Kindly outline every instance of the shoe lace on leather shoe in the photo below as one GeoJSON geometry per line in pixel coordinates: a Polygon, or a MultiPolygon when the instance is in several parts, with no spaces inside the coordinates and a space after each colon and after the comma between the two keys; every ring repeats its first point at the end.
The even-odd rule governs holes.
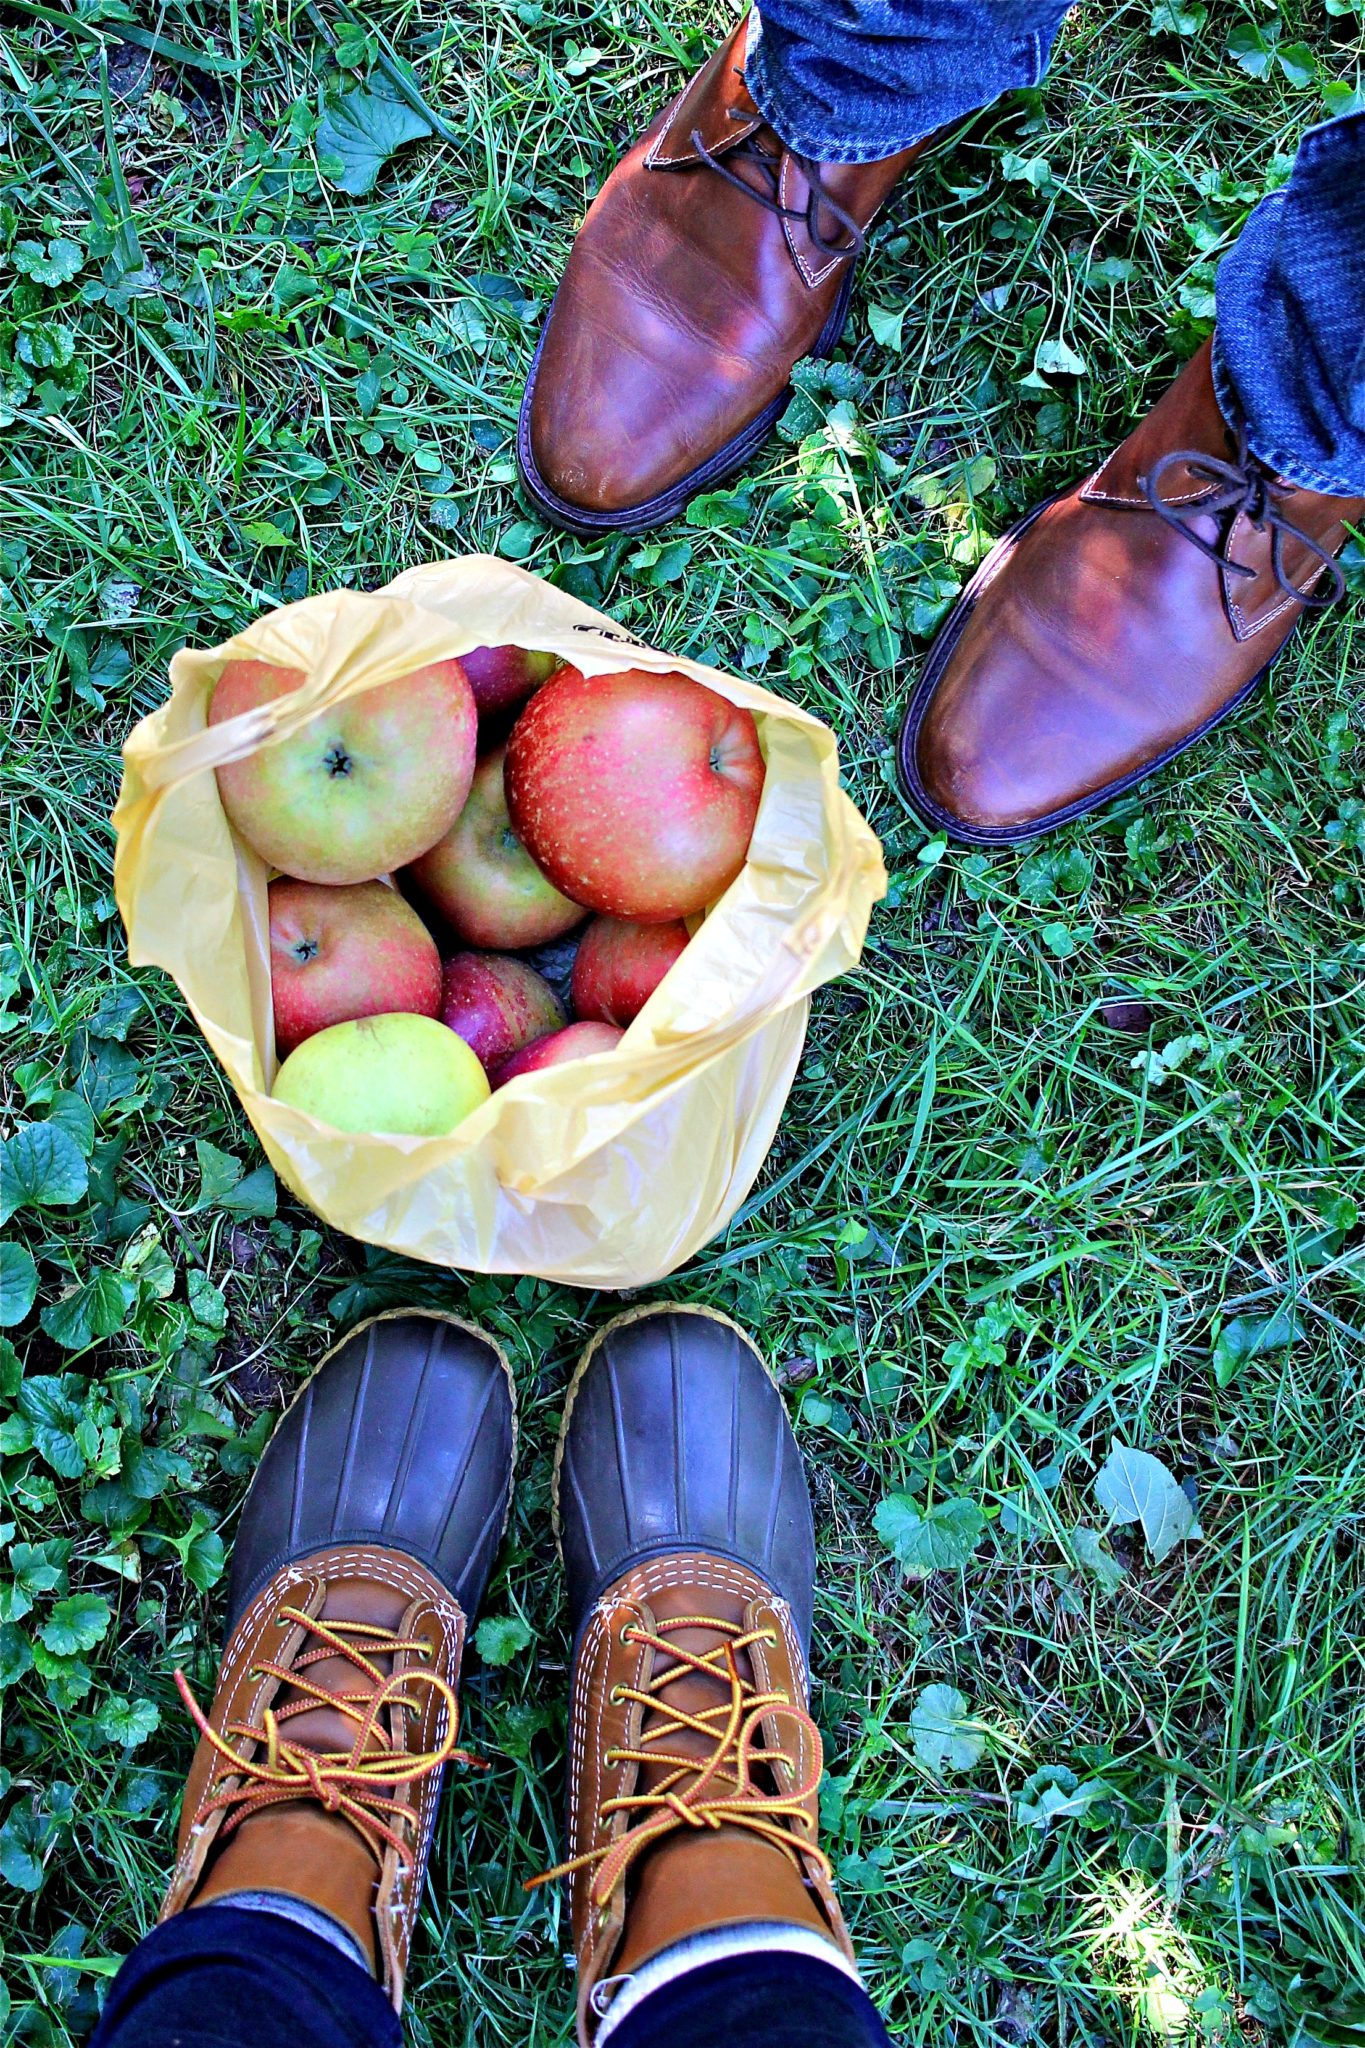
{"type": "Polygon", "coordinates": [[[277,1620],[316,1638],[317,1647],[296,1653],[288,1663],[262,1660],[248,1676],[274,1679],[299,1696],[279,1707],[262,1709],[260,1724],[231,1720],[222,1733],[214,1729],[179,1670],[174,1678],[190,1717],[223,1762],[199,1816],[201,1822],[217,1811],[224,1812],[223,1839],[253,1814],[286,1801],[311,1800],[350,1823],[380,1863],[385,1844],[406,1864],[414,1853],[399,1826],[414,1823],[414,1810],[388,1793],[431,1775],[453,1760],[484,1769],[483,1763],[457,1747],[459,1708],[455,1690],[435,1672],[410,1666],[384,1674],[375,1658],[429,1657],[430,1645],[367,1622],[315,1619],[296,1607],[283,1606],[277,1620]],[[446,1714],[445,1737],[431,1751],[408,1754],[395,1743],[386,1724],[388,1717],[421,1712],[418,1687],[441,1699],[446,1714]],[[281,1733],[284,1722],[320,1708],[337,1711],[356,1726],[350,1750],[321,1750],[281,1733]],[[356,1690],[337,1691],[316,1683],[304,1675],[311,1664],[342,1658],[365,1680],[356,1690]],[[241,1752],[234,1743],[265,1750],[260,1758],[241,1752]]]}
{"type": "Polygon", "coordinates": [[[1281,513],[1276,502],[1296,488],[1282,482],[1248,448],[1245,423],[1237,424],[1236,457],[1232,462],[1198,449],[1176,449],[1162,455],[1139,483],[1154,512],[1217,566],[1242,579],[1256,577],[1256,568],[1225,557],[1218,546],[1205,539],[1184,514],[1245,516],[1256,529],[1270,533],[1272,572],[1281,591],[1307,609],[1327,609],[1345,596],[1347,581],[1332,551],[1281,513]],[[1282,551],[1287,538],[1297,542],[1329,572],[1331,591],[1323,596],[1301,588],[1286,573],[1282,551]],[[1161,496],[1160,485],[1164,476],[1179,467],[1211,489],[1194,500],[1178,507],[1161,496]]]}
{"type": "MultiPolygon", "coordinates": [[[[775,151],[763,147],[760,137],[773,131],[766,130],[747,136],[728,153],[728,159],[754,164],[770,187],[767,193],[740,176],[708,148],[699,128],[693,128],[688,139],[702,161],[714,172],[780,220],[804,220],[812,245],[825,257],[858,257],[866,246],[866,234],[850,213],[837,201],[823,183],[818,163],[780,145],[775,151]],[[780,199],[781,169],[784,155],[792,157],[808,183],[809,195],[805,207],[795,208],[784,205],[780,199]],[[850,239],[835,244],[824,235],[819,224],[822,209],[832,215],[850,239]]],[[[742,109],[727,108],[727,118],[740,122],[750,118],[742,109]]]]}
{"type": "Polygon", "coordinates": [[[605,1765],[635,1764],[655,1778],[651,1786],[600,1803],[599,1829],[609,1828],[616,1815],[630,1815],[633,1823],[618,1838],[529,1880],[527,1890],[594,1867],[593,1904],[605,1912],[639,1857],[675,1831],[733,1827],[749,1831],[782,1852],[799,1869],[813,1861],[832,1879],[832,1864],[811,1838],[807,1803],[818,1789],[823,1769],[821,1739],[811,1715],[784,1690],[763,1690],[740,1670],[740,1658],[758,1642],[777,1643],[772,1632],[695,1614],[656,1621],[651,1629],[627,1623],[619,1639],[652,1652],[655,1667],[641,1686],[618,1685],[612,1701],[642,1710],[638,1745],[608,1750],[605,1765]],[[806,1778],[785,1795],[777,1790],[769,1771],[776,1763],[795,1770],[795,1758],[767,1742],[765,1727],[784,1720],[805,1733],[810,1761],[806,1778]],[[670,1687],[693,1675],[715,1681],[721,1695],[714,1705],[690,1712],[667,1697],[670,1687]],[[719,1638],[711,1650],[694,1652],[676,1639],[686,1631],[704,1631],[719,1638]],[[696,1753],[674,1745],[693,1737],[696,1753]]]}

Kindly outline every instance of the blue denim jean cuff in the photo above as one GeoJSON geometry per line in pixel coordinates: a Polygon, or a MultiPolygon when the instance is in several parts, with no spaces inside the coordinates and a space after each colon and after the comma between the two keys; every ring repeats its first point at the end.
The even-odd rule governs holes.
{"type": "Polygon", "coordinates": [[[1215,390],[1225,417],[1246,427],[1249,448],[1269,468],[1301,488],[1337,496],[1365,496],[1365,112],[1312,127],[1303,135],[1289,183],[1260,201],[1220,267],[1216,283],[1217,317],[1213,354],[1215,390]]]}
{"type": "Polygon", "coordinates": [[[1043,76],[1063,10],[1053,7],[1048,27],[993,37],[979,33],[979,8],[964,7],[964,37],[959,43],[948,37],[918,42],[908,35],[901,50],[891,43],[888,53],[900,69],[900,77],[866,81],[855,100],[838,99],[840,114],[831,112],[832,95],[819,92],[831,57],[807,44],[795,45],[790,66],[780,62],[756,14],[744,71],[748,88],[765,119],[789,150],[818,162],[865,164],[892,156],[984,106],[1009,90],[1036,85],[1043,76]]]}

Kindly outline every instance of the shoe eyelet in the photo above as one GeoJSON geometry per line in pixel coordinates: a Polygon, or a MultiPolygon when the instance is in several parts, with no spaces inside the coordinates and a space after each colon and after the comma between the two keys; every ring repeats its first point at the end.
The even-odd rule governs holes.
{"type": "Polygon", "coordinates": [[[636,1640],[636,1632],[632,1624],[627,1624],[620,1630],[619,1641],[622,1646],[627,1647],[633,1645],[636,1640]]]}
{"type": "Polygon", "coordinates": [[[608,1696],[609,1704],[620,1707],[624,1702],[624,1693],[620,1685],[614,1685],[608,1696]]]}
{"type": "Polygon", "coordinates": [[[780,1640],[776,1632],[772,1630],[768,1630],[764,1632],[763,1640],[771,1648],[776,1649],[780,1647],[780,1640]]]}

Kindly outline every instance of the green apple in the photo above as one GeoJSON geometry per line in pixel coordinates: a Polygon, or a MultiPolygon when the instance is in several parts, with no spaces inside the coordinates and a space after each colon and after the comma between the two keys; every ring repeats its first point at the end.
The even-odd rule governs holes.
{"type": "MultiPolygon", "coordinates": [[[[343,886],[389,874],[432,847],[452,826],[465,804],[474,772],[477,722],[472,692],[459,661],[436,662],[325,708],[289,737],[268,740],[252,754],[217,769],[218,790],[228,817],[243,839],[269,864],[302,881],[343,886]]],[[[207,718],[211,726],[294,691],[306,680],[301,672],[250,659],[227,662],[215,687],[207,718]]]]}
{"type": "Polygon", "coordinates": [[[342,1131],[422,1136],[446,1136],[491,1093],[482,1064],[464,1040],[436,1019],[411,1013],[387,1013],[334,1024],[316,1033],[294,1050],[278,1069],[273,1097],[342,1131]]]}

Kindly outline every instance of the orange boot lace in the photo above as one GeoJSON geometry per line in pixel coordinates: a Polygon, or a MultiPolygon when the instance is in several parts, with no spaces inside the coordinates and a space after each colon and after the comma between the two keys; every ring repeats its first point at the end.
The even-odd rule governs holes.
{"type": "Polygon", "coordinates": [[[398,1829],[416,1820],[415,1812],[391,1791],[416,1782],[455,1760],[481,1769],[486,1766],[456,1746],[460,1708],[453,1688],[435,1672],[412,1668],[386,1676],[372,1660],[407,1653],[430,1655],[430,1645],[369,1623],[318,1620],[288,1606],[279,1611],[279,1620],[299,1625],[318,1639],[319,1646],[298,1655],[291,1666],[263,1661],[248,1676],[272,1676],[304,1696],[278,1709],[265,1708],[261,1726],[232,1721],[222,1735],[213,1729],[180,1670],[174,1678],[193,1723],[225,1762],[208,1787],[210,1794],[233,1777],[246,1781],[209,1798],[202,1813],[225,1812],[224,1839],[253,1814],[275,1804],[306,1799],[349,1822],[381,1864],[385,1845],[409,1862],[412,1850],[398,1829]],[[398,1749],[380,1718],[387,1712],[421,1712],[420,1690],[438,1695],[446,1709],[446,1734],[435,1750],[409,1755],[398,1749]],[[320,1751],[289,1741],[280,1729],[292,1718],[320,1707],[338,1710],[357,1726],[354,1741],[348,1751],[320,1751]],[[305,1677],[308,1666],[333,1657],[344,1657],[367,1682],[355,1691],[333,1692],[305,1677]],[[262,1761],[244,1757],[232,1746],[234,1741],[266,1745],[262,1761]]]}
{"type": "Polygon", "coordinates": [[[629,1625],[621,1633],[622,1644],[640,1643],[675,1661],[643,1690],[619,1685],[613,1700],[634,1703],[653,1715],[636,1748],[612,1748],[603,1758],[607,1766],[629,1763],[666,1771],[653,1790],[604,1800],[598,1810],[599,1823],[628,1812],[637,1822],[615,1841],[565,1862],[527,1882],[527,1890],[595,1866],[592,1902],[605,1911],[639,1857],[669,1834],[681,1829],[744,1828],[778,1848],[799,1869],[812,1860],[832,1879],[832,1864],[811,1838],[811,1822],[804,1805],[818,1790],[823,1768],[821,1738],[811,1715],[784,1691],[762,1691],[739,1673],[738,1656],[759,1642],[776,1643],[771,1633],[697,1615],[660,1620],[652,1631],[629,1625]],[[797,1761],[784,1749],[762,1746],[763,1722],[770,1717],[787,1721],[804,1732],[810,1743],[811,1765],[804,1781],[787,1794],[755,1781],[755,1771],[770,1774],[776,1764],[795,1771],[797,1761]],[[724,1697],[714,1706],[692,1714],[665,1697],[670,1686],[690,1672],[714,1678],[724,1687],[724,1697]],[[686,1630],[706,1630],[721,1637],[714,1650],[700,1655],[669,1639],[686,1630]],[[711,1745],[709,1755],[698,1756],[669,1750],[668,1745],[685,1729],[701,1736],[711,1745]]]}

